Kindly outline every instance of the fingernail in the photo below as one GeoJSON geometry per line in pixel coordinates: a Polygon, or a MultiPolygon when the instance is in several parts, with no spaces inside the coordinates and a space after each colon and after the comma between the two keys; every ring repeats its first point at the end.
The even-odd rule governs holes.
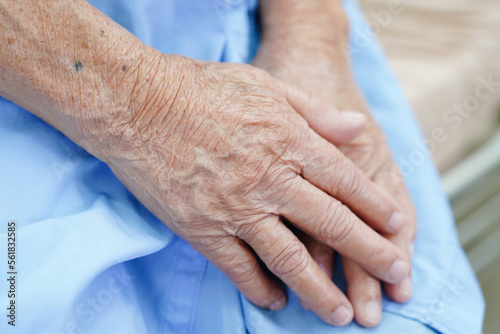
{"type": "Polygon", "coordinates": [[[278,311],[284,308],[286,304],[287,300],[285,295],[283,293],[283,295],[273,302],[269,307],[270,310],[273,311],[278,311]]]}
{"type": "Polygon", "coordinates": [[[343,326],[347,324],[351,321],[352,317],[352,315],[348,308],[344,306],[340,306],[333,312],[331,317],[332,323],[333,325],[338,326],[343,326]]]}
{"type": "Polygon", "coordinates": [[[380,303],[376,301],[370,301],[366,303],[366,304],[363,311],[365,320],[372,324],[378,324],[380,321],[382,316],[382,312],[380,303]]]}
{"type": "Polygon", "coordinates": [[[400,294],[402,295],[403,299],[407,300],[411,297],[412,293],[412,283],[410,277],[405,278],[400,284],[400,294]]]}
{"type": "Polygon", "coordinates": [[[405,219],[404,215],[399,212],[394,212],[396,213],[393,213],[386,226],[388,232],[390,233],[394,233],[398,231],[402,228],[405,223],[405,219]]]}
{"type": "Polygon", "coordinates": [[[344,119],[345,120],[355,123],[364,123],[366,120],[366,116],[359,112],[353,111],[341,111],[340,113],[341,115],[344,119]]]}
{"type": "Polygon", "coordinates": [[[397,283],[401,282],[404,278],[408,276],[409,271],[409,267],[407,263],[405,261],[398,259],[393,264],[389,270],[388,274],[390,282],[391,283],[397,283]]]}

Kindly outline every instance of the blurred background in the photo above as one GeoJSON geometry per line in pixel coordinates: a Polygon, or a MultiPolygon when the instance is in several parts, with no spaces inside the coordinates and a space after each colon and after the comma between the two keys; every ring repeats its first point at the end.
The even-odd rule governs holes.
{"type": "MultiPolygon", "coordinates": [[[[365,32],[358,32],[363,39],[363,33],[377,35],[388,56],[393,69],[396,73],[423,129],[426,139],[425,143],[415,143],[417,147],[428,146],[439,169],[456,218],[460,240],[480,281],[487,303],[484,334],[500,334],[500,121],[500,0],[359,0],[370,23],[365,32]]],[[[411,168],[417,168],[424,154],[417,149],[413,157],[408,157],[409,161],[397,161],[404,173],[411,173],[411,168]]]]}

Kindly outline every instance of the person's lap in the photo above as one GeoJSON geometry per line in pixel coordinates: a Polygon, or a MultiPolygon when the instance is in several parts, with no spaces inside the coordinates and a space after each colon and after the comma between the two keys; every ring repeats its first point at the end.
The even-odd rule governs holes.
{"type": "MultiPolygon", "coordinates": [[[[384,297],[384,318],[379,327],[367,331],[354,323],[343,328],[332,328],[301,307],[293,293],[286,308],[279,312],[264,311],[250,304],[222,274],[187,244],[171,233],[132,197],[104,164],[82,151],[61,134],[40,120],[7,101],[0,100],[0,153],[6,162],[0,165],[1,221],[16,220],[19,227],[19,262],[18,333],[65,333],[189,333],[344,333],[373,332],[377,333],[480,332],[484,306],[477,283],[457,240],[453,219],[430,156],[420,143],[422,137],[416,122],[375,40],[369,32],[355,3],[348,1],[346,7],[351,23],[351,54],[357,79],[378,121],[386,133],[397,162],[401,164],[419,216],[419,228],[413,263],[414,296],[407,305],[398,305],[384,297]]],[[[254,1],[194,0],[124,2],[110,1],[90,1],[144,41],[162,51],[217,61],[249,62],[258,42],[254,1]]],[[[334,282],[345,288],[340,265],[337,260],[334,282]]]]}

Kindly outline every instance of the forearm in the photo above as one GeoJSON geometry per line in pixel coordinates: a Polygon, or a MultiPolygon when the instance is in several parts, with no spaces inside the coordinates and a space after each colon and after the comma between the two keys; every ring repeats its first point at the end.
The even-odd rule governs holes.
{"type": "Polygon", "coordinates": [[[155,59],[142,56],[147,47],[131,34],[83,0],[69,0],[47,1],[32,0],[20,1],[0,0],[0,91],[1,95],[28,110],[46,121],[92,152],[97,139],[112,134],[110,127],[119,126],[115,120],[124,119],[124,114],[130,110],[131,95],[134,95],[134,103],[139,103],[147,98],[140,88],[148,80],[147,76],[139,82],[139,74],[153,65],[148,63],[154,61],[157,71],[168,65],[161,63],[162,56],[155,59]]]}
{"type": "Polygon", "coordinates": [[[348,21],[340,0],[261,0],[261,14],[263,25],[263,40],[253,64],[267,70],[277,77],[314,94],[320,95],[330,101],[340,109],[361,111],[368,115],[370,114],[358,89],[351,70],[351,66],[348,54],[348,21]]]}
{"type": "Polygon", "coordinates": [[[263,43],[283,41],[288,42],[298,41],[305,43],[312,47],[319,44],[327,44],[332,46],[341,44],[345,44],[348,32],[348,22],[340,0],[261,0],[260,5],[260,9],[263,31],[263,43]]]}

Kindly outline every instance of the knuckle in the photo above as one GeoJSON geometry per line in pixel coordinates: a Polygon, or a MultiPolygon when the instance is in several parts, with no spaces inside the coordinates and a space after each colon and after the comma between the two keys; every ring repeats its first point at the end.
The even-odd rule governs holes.
{"type": "Polygon", "coordinates": [[[306,143],[310,142],[309,131],[308,133],[309,126],[306,120],[301,117],[294,115],[294,117],[289,117],[289,131],[285,133],[286,137],[289,147],[294,149],[306,146],[306,143]]]}
{"type": "MultiPolygon", "coordinates": [[[[262,155],[253,162],[249,162],[252,164],[251,169],[244,178],[244,182],[240,184],[245,190],[252,189],[261,197],[259,202],[253,202],[255,206],[260,207],[264,201],[269,204],[280,202],[281,197],[296,187],[297,175],[299,171],[294,165],[290,163],[284,154],[280,152],[279,154],[269,153],[262,155]]],[[[274,209],[269,212],[274,212],[274,209]]]]}
{"type": "Polygon", "coordinates": [[[328,240],[332,235],[332,230],[337,222],[336,217],[343,214],[339,213],[338,214],[339,206],[335,201],[331,201],[328,206],[324,213],[318,218],[318,237],[324,240],[328,240]]]}
{"type": "Polygon", "coordinates": [[[296,173],[292,172],[289,167],[283,164],[275,162],[275,163],[280,165],[273,168],[268,168],[264,176],[267,181],[266,184],[272,187],[277,188],[278,192],[282,192],[288,189],[293,186],[296,178],[296,173]]]}
{"type": "Polygon", "coordinates": [[[336,223],[333,232],[332,240],[331,242],[337,245],[345,244],[350,238],[351,235],[354,228],[354,224],[351,223],[346,220],[345,221],[336,223]]]}
{"type": "Polygon", "coordinates": [[[343,205],[332,201],[329,205],[323,217],[320,221],[318,231],[319,237],[331,244],[340,244],[344,242],[348,239],[352,232],[354,225],[349,218],[349,210],[343,205]]]}
{"type": "Polygon", "coordinates": [[[361,186],[358,170],[356,167],[341,154],[334,154],[336,155],[327,157],[323,156],[317,157],[315,163],[315,174],[317,178],[328,180],[325,185],[325,190],[331,195],[335,197],[340,195],[344,198],[349,198],[358,196],[361,186]]]}
{"type": "Polygon", "coordinates": [[[306,129],[303,124],[292,115],[288,115],[284,110],[280,110],[276,115],[272,117],[271,124],[267,127],[271,130],[269,134],[273,149],[281,159],[283,161],[287,161],[291,159],[292,155],[300,148],[304,146],[304,142],[306,141],[307,133],[306,129]]]}
{"type": "Polygon", "coordinates": [[[241,223],[238,227],[237,231],[235,235],[239,238],[246,241],[248,243],[252,243],[257,242],[260,244],[265,245],[270,247],[272,245],[272,241],[279,238],[279,229],[278,227],[281,223],[277,217],[273,216],[267,216],[269,217],[264,217],[258,221],[241,223]]]}
{"type": "Polygon", "coordinates": [[[297,173],[289,168],[285,168],[287,169],[278,174],[273,175],[267,187],[266,192],[270,192],[270,201],[274,203],[283,203],[286,197],[286,202],[292,203],[298,199],[302,190],[303,185],[299,182],[299,178],[297,177],[297,173]]]}
{"type": "Polygon", "coordinates": [[[309,263],[309,259],[307,251],[305,247],[300,243],[293,243],[283,249],[280,253],[276,255],[274,259],[271,263],[269,267],[270,270],[279,277],[293,278],[299,275],[305,271],[309,263]]]}
{"type": "Polygon", "coordinates": [[[261,237],[266,235],[263,230],[263,226],[255,221],[248,221],[240,223],[240,224],[237,229],[235,236],[239,238],[248,242],[252,241],[253,240],[258,237],[261,237]]]}
{"type": "Polygon", "coordinates": [[[339,182],[337,186],[337,189],[341,190],[343,197],[351,199],[351,200],[356,198],[360,192],[361,184],[358,176],[355,169],[351,166],[343,166],[347,167],[339,174],[339,182]]]}

